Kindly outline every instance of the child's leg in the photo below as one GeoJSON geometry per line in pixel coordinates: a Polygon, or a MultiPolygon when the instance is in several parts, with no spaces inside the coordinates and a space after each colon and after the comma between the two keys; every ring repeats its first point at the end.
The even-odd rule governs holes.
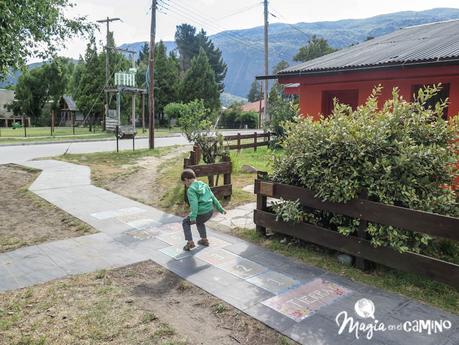
{"type": "Polygon", "coordinates": [[[189,241],[189,242],[193,240],[192,238],[191,225],[189,217],[187,217],[183,219],[182,224],[183,229],[185,237],[185,240],[189,241]]]}
{"type": "Polygon", "coordinates": [[[199,215],[198,214],[196,221],[196,225],[201,238],[204,239],[206,239],[207,238],[205,222],[206,222],[212,217],[213,211],[212,211],[207,214],[199,215]]]}

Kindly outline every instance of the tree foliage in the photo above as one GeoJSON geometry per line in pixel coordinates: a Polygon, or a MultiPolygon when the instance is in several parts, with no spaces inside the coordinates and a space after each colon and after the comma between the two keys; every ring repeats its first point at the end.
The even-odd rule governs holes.
{"type": "Polygon", "coordinates": [[[306,46],[299,49],[298,53],[294,56],[293,61],[304,62],[332,53],[337,50],[331,47],[330,47],[328,43],[325,39],[317,37],[318,36],[313,35],[306,46]]]}
{"type": "Polygon", "coordinates": [[[192,59],[198,55],[199,55],[201,47],[207,55],[210,64],[214,72],[219,92],[223,92],[224,88],[223,81],[227,72],[227,65],[224,63],[221,50],[215,47],[212,41],[207,36],[206,32],[202,30],[196,34],[196,28],[188,24],[183,24],[178,26],[177,26],[175,38],[180,57],[180,65],[183,72],[186,72],[191,66],[192,59]]]}
{"type": "Polygon", "coordinates": [[[242,105],[239,103],[235,103],[225,110],[222,114],[219,121],[219,126],[225,128],[245,128],[246,125],[249,128],[257,128],[259,113],[252,111],[247,112],[242,110],[242,105]]]}
{"type": "Polygon", "coordinates": [[[220,95],[217,84],[215,80],[215,75],[210,65],[206,54],[203,48],[200,48],[200,51],[198,55],[192,59],[191,66],[185,75],[181,87],[181,97],[184,102],[203,99],[206,108],[213,110],[219,109],[220,105],[220,95]]]}
{"type": "Polygon", "coordinates": [[[68,87],[69,79],[72,69],[72,63],[67,59],[61,58],[57,58],[45,64],[40,67],[27,71],[20,76],[15,89],[15,98],[12,104],[7,107],[17,115],[23,115],[30,116],[33,122],[37,123],[42,114],[45,104],[51,101],[51,109],[56,110],[60,99],[64,94],[68,87]]]}
{"type": "Polygon", "coordinates": [[[254,80],[251,85],[251,87],[247,96],[249,102],[254,102],[259,100],[262,99],[264,94],[262,90],[260,90],[260,83],[255,80],[254,80]]]}
{"type": "MultiPolygon", "coordinates": [[[[429,99],[439,90],[435,87],[420,91],[416,100],[410,103],[399,97],[397,88],[393,90],[392,98],[386,101],[382,108],[378,108],[379,88],[375,90],[366,103],[354,111],[347,105],[336,103],[332,115],[315,122],[309,117],[285,124],[286,135],[283,145],[288,154],[274,160],[274,172],[271,178],[275,181],[299,186],[315,191],[317,197],[334,202],[346,202],[354,199],[364,190],[372,201],[453,216],[459,216],[457,197],[451,187],[457,174],[459,118],[450,119],[450,123],[441,117],[446,103],[437,103],[435,107],[425,109],[429,99]]],[[[389,226],[369,223],[367,230],[374,246],[390,246],[400,251],[424,251],[429,249],[430,236],[406,231],[389,226]]],[[[334,229],[347,236],[356,232],[359,220],[334,214],[321,212],[306,212],[310,221],[334,229]]]]}
{"type": "Polygon", "coordinates": [[[93,26],[87,22],[85,17],[69,18],[65,15],[64,11],[73,5],[67,0],[36,0],[32,1],[18,0],[2,0],[0,3],[0,80],[6,77],[9,69],[15,70],[24,68],[29,58],[34,57],[48,58],[55,55],[56,51],[63,46],[65,40],[73,36],[86,33],[92,30],[93,26]]]}

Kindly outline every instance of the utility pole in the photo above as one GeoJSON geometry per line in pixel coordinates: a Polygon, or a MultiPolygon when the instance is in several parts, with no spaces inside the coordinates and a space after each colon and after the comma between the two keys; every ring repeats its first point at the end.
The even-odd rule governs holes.
{"type": "MultiPolygon", "coordinates": [[[[121,19],[119,18],[109,18],[107,15],[107,18],[102,20],[97,20],[98,23],[106,23],[106,45],[105,50],[106,54],[105,63],[105,72],[106,78],[105,83],[105,87],[107,87],[109,83],[109,48],[108,46],[110,30],[109,27],[109,23],[115,21],[121,21],[121,19]]],[[[103,122],[104,124],[104,131],[105,129],[105,119],[107,118],[108,114],[108,97],[109,97],[107,92],[105,92],[105,118],[103,122]]]]}
{"type": "MultiPolygon", "coordinates": [[[[264,0],[264,57],[265,77],[269,76],[268,54],[268,0],[264,0]]],[[[268,79],[265,79],[264,82],[265,84],[264,101],[263,122],[266,122],[268,119],[268,89],[269,85],[268,83],[268,79]]]]}
{"type": "Polygon", "coordinates": [[[151,13],[150,43],[149,52],[149,95],[148,99],[149,109],[149,148],[154,150],[154,131],[155,127],[154,118],[155,110],[154,87],[154,72],[155,42],[156,20],[156,0],[152,0],[151,13]]]}

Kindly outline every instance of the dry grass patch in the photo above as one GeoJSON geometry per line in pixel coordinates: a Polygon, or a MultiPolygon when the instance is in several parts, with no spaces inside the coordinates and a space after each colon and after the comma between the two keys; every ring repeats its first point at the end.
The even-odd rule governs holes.
{"type": "Polygon", "coordinates": [[[192,344],[215,345],[231,345],[235,343],[251,345],[272,345],[289,344],[286,339],[273,330],[221,301],[166,270],[158,270],[159,266],[151,262],[145,262],[119,269],[88,274],[48,283],[17,291],[0,294],[0,343],[16,345],[57,344],[61,345],[88,344],[120,344],[133,345],[138,344],[179,345],[192,344]]]}
{"type": "Polygon", "coordinates": [[[0,248],[0,252],[4,252],[16,249],[24,246],[28,246],[45,242],[80,236],[95,233],[96,230],[84,223],[37,196],[28,190],[29,185],[35,180],[40,171],[25,168],[15,165],[0,165],[0,206],[0,248]]]}

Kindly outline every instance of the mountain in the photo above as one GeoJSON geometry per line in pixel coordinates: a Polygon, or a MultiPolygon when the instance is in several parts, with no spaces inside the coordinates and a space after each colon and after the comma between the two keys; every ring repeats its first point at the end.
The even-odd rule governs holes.
{"type": "MultiPolygon", "coordinates": [[[[436,8],[429,10],[416,12],[408,11],[386,14],[364,19],[352,19],[307,23],[298,23],[293,26],[289,24],[277,23],[269,25],[269,58],[270,72],[279,61],[285,60],[291,65],[296,64],[293,60],[293,56],[297,53],[300,47],[306,44],[311,36],[315,35],[325,38],[333,48],[341,48],[364,41],[369,37],[375,37],[383,35],[404,27],[440,21],[459,19],[459,9],[447,8],[436,8]]],[[[242,97],[247,97],[250,86],[256,75],[264,75],[263,26],[248,29],[225,31],[210,36],[215,45],[222,50],[223,59],[229,67],[225,80],[225,92],[242,97]]],[[[139,51],[145,42],[121,44],[121,48],[139,51]]],[[[176,49],[175,42],[165,42],[168,51],[176,49]]]]}
{"type": "MultiPolygon", "coordinates": [[[[364,19],[352,19],[307,23],[298,23],[294,25],[280,23],[270,24],[269,29],[269,62],[270,72],[279,61],[285,60],[291,65],[296,64],[293,60],[293,56],[297,53],[300,47],[306,45],[309,39],[313,35],[325,38],[333,48],[341,48],[364,41],[369,37],[377,37],[405,27],[440,21],[459,19],[459,9],[447,8],[437,8],[429,10],[416,12],[408,11],[386,14],[364,19]]],[[[256,75],[264,75],[263,25],[249,29],[225,31],[210,36],[216,47],[221,48],[224,61],[228,66],[228,71],[225,80],[225,92],[242,97],[247,97],[250,86],[256,75]]],[[[144,41],[121,46],[139,51],[144,41]]],[[[175,49],[175,42],[164,42],[169,50],[175,49]]]]}

